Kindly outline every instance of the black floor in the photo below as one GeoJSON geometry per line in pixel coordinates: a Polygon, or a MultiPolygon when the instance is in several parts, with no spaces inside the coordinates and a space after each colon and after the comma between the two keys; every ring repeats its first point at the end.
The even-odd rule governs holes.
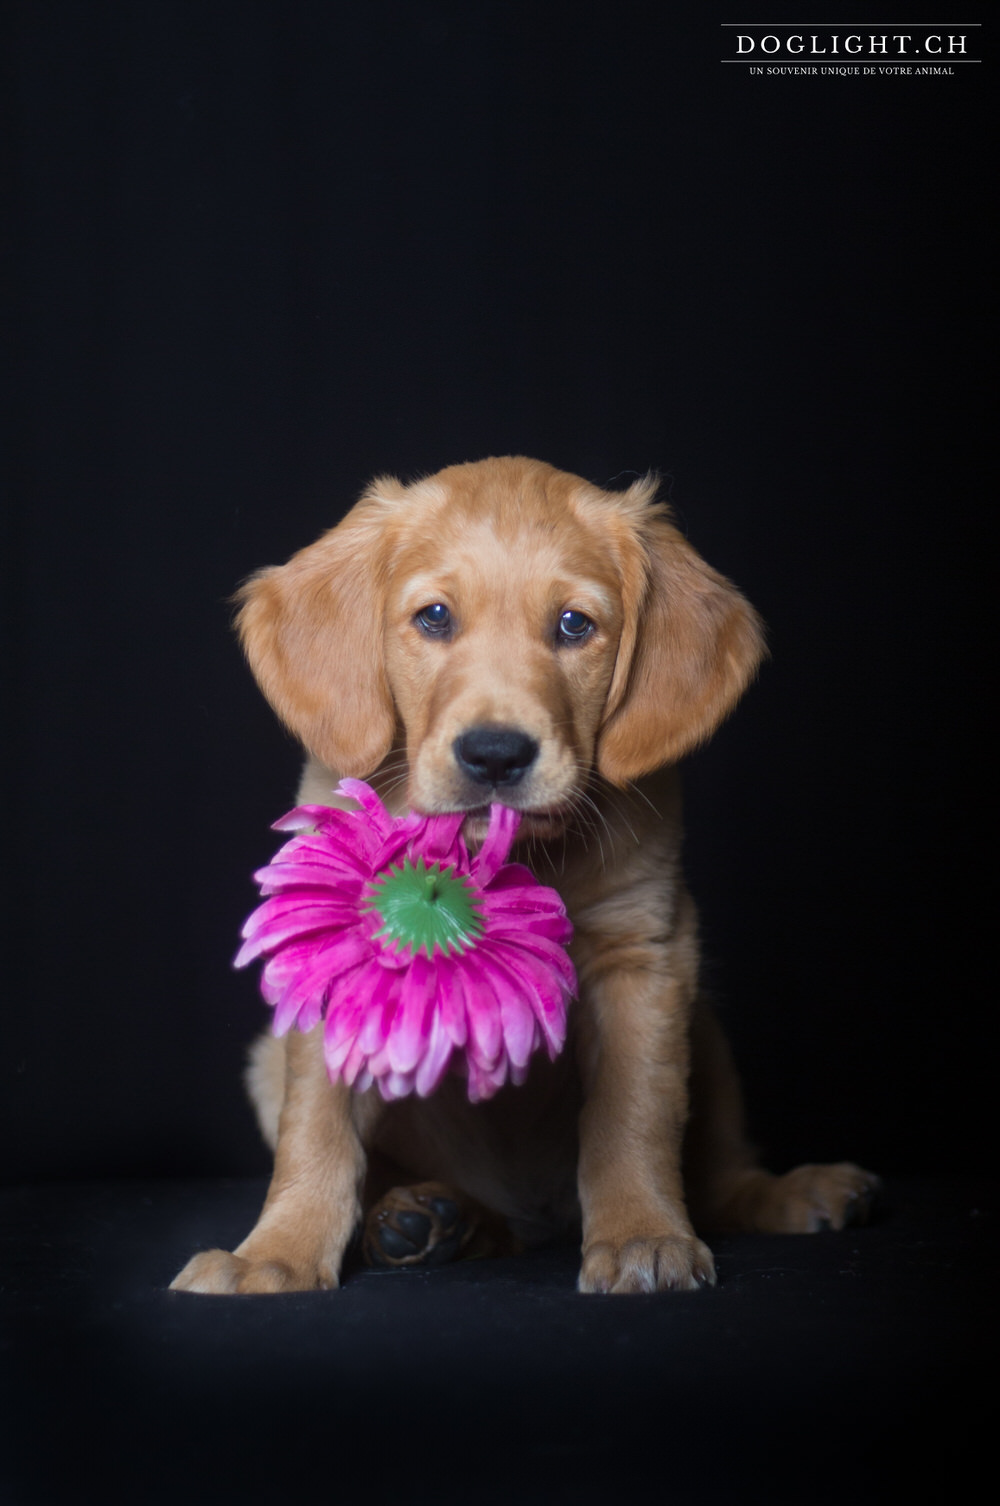
{"type": "Polygon", "coordinates": [[[2,1362],[9,1393],[0,1415],[10,1435],[0,1458],[0,1501],[11,1506],[74,1503],[393,1503],[642,1501],[692,1503],[949,1501],[973,1480],[995,1430],[993,1247],[996,1196],[982,1181],[890,1183],[878,1218],[867,1229],[813,1237],[732,1237],[713,1240],[721,1284],[715,1290],[679,1296],[582,1298],[574,1290],[576,1251],[565,1245],[505,1260],[466,1262],[428,1272],[352,1272],[338,1293],[223,1299],[169,1293],[166,1283],[195,1248],[238,1242],[254,1220],[264,1184],[245,1181],[48,1186],[0,1193],[3,1221],[2,1362]]]}

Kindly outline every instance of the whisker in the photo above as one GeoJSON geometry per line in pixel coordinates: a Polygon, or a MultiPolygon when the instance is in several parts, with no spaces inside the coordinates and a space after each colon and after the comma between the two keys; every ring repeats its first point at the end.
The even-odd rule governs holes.
{"type": "Polygon", "coordinates": [[[601,798],[602,803],[608,807],[625,828],[638,846],[640,839],[625,812],[628,807],[636,808],[637,803],[633,796],[638,796],[658,819],[662,819],[660,811],[638,786],[631,784],[625,789],[614,787],[595,770],[591,772],[589,783],[601,798]]]}
{"type": "MultiPolygon", "coordinates": [[[[603,816],[594,802],[587,795],[582,789],[575,792],[571,804],[571,809],[577,822],[576,833],[580,838],[586,852],[590,850],[584,834],[583,827],[593,836],[597,843],[602,871],[607,867],[607,861],[599,827],[594,818],[595,814],[603,820],[603,816]]],[[[611,828],[607,828],[609,836],[611,828]]]]}
{"type": "Polygon", "coordinates": [[[628,793],[640,797],[658,819],[662,819],[662,814],[645,792],[636,784],[630,781],[627,787],[628,793]]]}

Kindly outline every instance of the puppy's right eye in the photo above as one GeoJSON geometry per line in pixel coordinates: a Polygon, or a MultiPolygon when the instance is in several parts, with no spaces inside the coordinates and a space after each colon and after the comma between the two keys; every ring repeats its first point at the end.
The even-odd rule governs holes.
{"type": "Polygon", "coordinates": [[[449,609],[443,603],[434,603],[424,608],[416,614],[415,621],[426,635],[438,637],[445,636],[450,632],[452,621],[449,609]]]}

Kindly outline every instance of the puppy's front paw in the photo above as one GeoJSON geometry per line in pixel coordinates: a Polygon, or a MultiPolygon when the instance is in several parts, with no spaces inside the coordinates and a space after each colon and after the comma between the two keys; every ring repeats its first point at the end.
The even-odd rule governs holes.
{"type": "Polygon", "coordinates": [[[315,1267],[301,1267],[280,1259],[251,1259],[219,1249],[197,1253],[170,1284],[171,1290],[220,1295],[275,1293],[332,1288],[338,1284],[335,1275],[315,1267]]]}
{"type": "Polygon", "coordinates": [[[646,1293],[660,1291],[692,1291],[717,1282],[713,1258],[706,1245],[692,1235],[639,1236],[619,1244],[609,1241],[596,1242],[585,1249],[578,1285],[580,1291],[586,1293],[646,1293]]]}

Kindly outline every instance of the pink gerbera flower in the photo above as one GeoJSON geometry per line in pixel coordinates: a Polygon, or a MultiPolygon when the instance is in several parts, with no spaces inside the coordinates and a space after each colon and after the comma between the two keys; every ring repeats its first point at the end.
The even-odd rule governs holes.
{"type": "Polygon", "coordinates": [[[246,920],[237,968],[263,956],[261,994],[274,1009],[273,1032],[283,1036],[293,1025],[306,1032],[325,1018],[324,1047],[327,1072],[362,1091],[376,1082],[385,1099],[433,1092],[450,1064],[466,1071],[470,1100],[488,1099],[506,1081],[523,1082],[532,1053],[543,1044],[553,1059],[565,1043],[567,1002],[576,993],[576,975],[565,949],[573,931],[558,893],[539,884],[526,867],[505,863],[521,816],[504,805],[492,805],[488,831],[479,852],[471,859],[460,834],[464,813],[393,819],[369,784],[345,779],[337,791],[359,802],[356,812],[309,804],[275,822],[275,829],[298,832],[255,877],[266,900],[246,920]]]}

